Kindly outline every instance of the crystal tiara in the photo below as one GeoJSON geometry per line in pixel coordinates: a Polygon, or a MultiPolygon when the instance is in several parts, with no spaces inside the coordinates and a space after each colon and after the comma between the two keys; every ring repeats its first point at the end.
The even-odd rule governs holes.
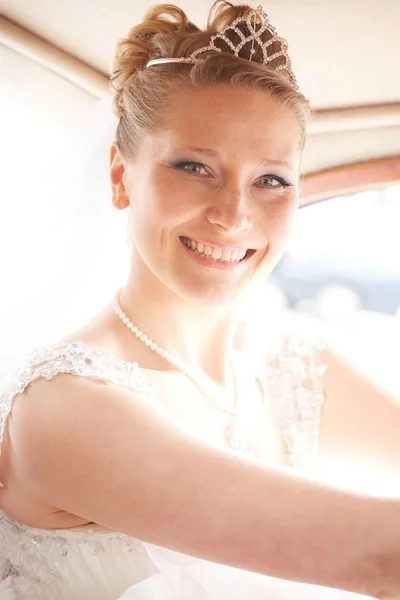
{"type": "Polygon", "coordinates": [[[146,67],[150,67],[155,65],[173,63],[184,63],[193,64],[202,60],[202,58],[198,58],[202,53],[212,51],[222,52],[221,48],[217,47],[214,42],[219,39],[224,41],[233,51],[234,55],[238,56],[241,49],[247,44],[251,43],[250,56],[248,60],[251,61],[253,56],[256,52],[255,45],[258,44],[262,51],[264,65],[277,71],[285,71],[289,76],[293,89],[298,90],[298,84],[291,67],[291,62],[287,52],[287,44],[286,40],[278,36],[277,31],[269,21],[268,16],[261,5],[258,8],[250,12],[246,18],[238,18],[220,32],[211,36],[209,45],[196,50],[192,54],[187,57],[169,58],[158,58],[152,59],[147,62],[146,67]],[[267,52],[267,48],[276,42],[280,44],[281,50],[268,56],[267,52]],[[225,34],[229,31],[233,31],[241,40],[236,46],[225,34]],[[285,63],[276,67],[271,67],[270,63],[282,56],[285,58],[285,63]],[[267,29],[271,34],[271,38],[264,43],[260,37],[267,29]],[[249,32],[247,36],[236,26],[245,23],[249,32]],[[257,30],[257,23],[261,26],[257,30]]]}

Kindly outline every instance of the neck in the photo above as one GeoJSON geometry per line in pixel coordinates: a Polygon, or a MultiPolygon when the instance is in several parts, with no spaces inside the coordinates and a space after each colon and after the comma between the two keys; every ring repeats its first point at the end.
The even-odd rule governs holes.
{"type": "MultiPolygon", "coordinates": [[[[120,291],[119,300],[122,309],[133,323],[154,342],[173,356],[179,358],[220,386],[228,388],[231,381],[231,362],[240,345],[243,346],[243,330],[238,329],[238,309],[236,305],[219,307],[195,304],[175,294],[146,269],[146,273],[138,277],[137,272],[132,272],[126,284],[120,291]]],[[[127,345],[132,341],[132,335],[124,325],[120,323],[120,335],[124,337],[127,345]]]]}

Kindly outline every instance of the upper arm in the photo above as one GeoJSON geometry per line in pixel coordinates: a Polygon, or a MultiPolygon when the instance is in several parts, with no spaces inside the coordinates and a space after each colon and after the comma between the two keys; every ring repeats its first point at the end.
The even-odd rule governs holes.
{"type": "MultiPolygon", "coordinates": [[[[13,452],[13,471],[30,491],[49,505],[112,529],[140,537],[141,526],[151,516],[154,523],[166,521],[171,517],[177,497],[173,497],[172,490],[179,489],[180,481],[189,471],[190,456],[181,451],[185,444],[190,446],[191,438],[165,410],[148,403],[128,389],[88,378],[67,374],[59,374],[50,381],[42,378],[30,384],[23,394],[15,399],[9,422],[8,430],[13,452]]],[[[198,490],[193,486],[190,490],[194,495],[198,490]]],[[[195,500],[188,497],[188,502],[195,500]]]]}
{"type": "Polygon", "coordinates": [[[400,400],[381,386],[364,372],[352,364],[336,349],[329,347],[324,350],[323,361],[328,366],[323,376],[325,400],[322,408],[319,445],[321,458],[339,462],[344,466],[353,467],[385,475],[400,482],[400,400]]]}

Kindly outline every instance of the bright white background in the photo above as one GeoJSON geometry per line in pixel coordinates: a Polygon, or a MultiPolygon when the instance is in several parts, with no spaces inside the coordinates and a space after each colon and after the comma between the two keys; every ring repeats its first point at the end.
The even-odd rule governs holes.
{"type": "Polygon", "coordinates": [[[0,307],[0,378],[13,367],[19,356],[35,346],[57,340],[71,332],[110,301],[117,287],[124,283],[128,266],[127,211],[117,211],[112,207],[108,177],[108,148],[112,141],[115,123],[110,120],[110,109],[104,101],[98,101],[61,78],[1,46],[0,77],[2,83],[0,97],[1,164],[0,193],[0,270],[1,284],[0,307]],[[40,101],[30,102],[30,89],[41,81],[40,101]]]}

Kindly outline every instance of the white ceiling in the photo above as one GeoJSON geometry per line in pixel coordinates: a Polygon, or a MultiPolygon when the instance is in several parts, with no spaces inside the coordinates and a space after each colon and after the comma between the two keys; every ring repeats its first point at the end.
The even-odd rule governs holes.
{"type": "MultiPolygon", "coordinates": [[[[280,35],[288,40],[294,68],[303,92],[309,97],[316,108],[321,108],[395,102],[400,99],[400,88],[398,64],[400,53],[400,0],[266,0],[263,5],[280,35]]],[[[129,28],[141,20],[146,9],[156,3],[148,0],[139,1],[125,0],[34,0],[0,0],[1,14],[104,73],[108,73],[117,39],[127,33],[129,28]]],[[[190,18],[198,25],[204,25],[208,10],[214,0],[178,0],[177,4],[185,10],[190,18]]]]}

